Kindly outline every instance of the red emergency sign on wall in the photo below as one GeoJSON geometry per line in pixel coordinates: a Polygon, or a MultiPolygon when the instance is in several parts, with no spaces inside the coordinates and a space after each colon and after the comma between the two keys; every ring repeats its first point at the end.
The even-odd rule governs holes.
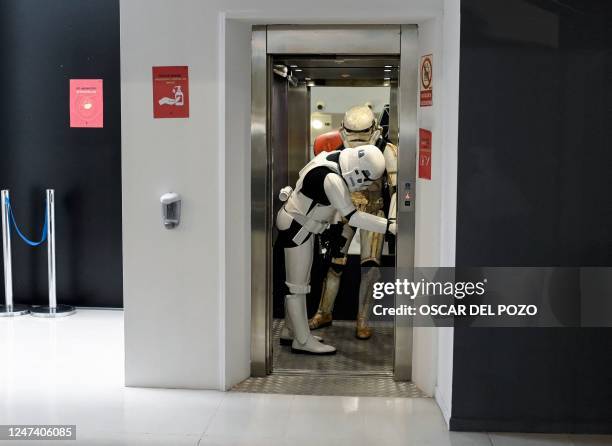
{"type": "Polygon", "coordinates": [[[103,128],[103,83],[102,79],[70,79],[69,87],[70,91],[70,103],[69,107],[70,111],[70,127],[77,128],[82,128],[86,127],[95,128],[103,128]]]}
{"type": "Polygon", "coordinates": [[[432,135],[431,131],[425,129],[419,128],[419,154],[418,177],[422,179],[426,179],[431,180],[431,173],[432,151],[432,135]]]}
{"type": "Polygon", "coordinates": [[[189,118],[189,99],[188,70],[188,66],[167,66],[165,67],[153,67],[153,102],[154,118],[189,118]]]}
{"type": "Polygon", "coordinates": [[[433,55],[422,56],[420,66],[420,107],[428,106],[432,106],[433,102],[433,55]]]}

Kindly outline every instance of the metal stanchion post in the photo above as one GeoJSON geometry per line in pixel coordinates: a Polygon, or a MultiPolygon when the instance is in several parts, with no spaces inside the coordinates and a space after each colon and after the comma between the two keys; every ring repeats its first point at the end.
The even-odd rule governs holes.
{"type": "Polygon", "coordinates": [[[10,232],[10,219],[8,203],[9,197],[9,190],[1,190],[1,206],[2,228],[3,253],[4,271],[5,304],[0,306],[0,317],[15,316],[26,314],[31,310],[28,306],[13,303],[12,270],[11,245],[10,232]]]}
{"type": "Polygon", "coordinates": [[[55,243],[54,195],[54,189],[47,189],[46,192],[47,205],[46,209],[47,215],[47,236],[48,258],[48,273],[49,295],[49,306],[35,307],[31,309],[32,316],[39,317],[62,317],[74,314],[76,310],[73,306],[61,304],[57,305],[56,290],[55,243]]]}

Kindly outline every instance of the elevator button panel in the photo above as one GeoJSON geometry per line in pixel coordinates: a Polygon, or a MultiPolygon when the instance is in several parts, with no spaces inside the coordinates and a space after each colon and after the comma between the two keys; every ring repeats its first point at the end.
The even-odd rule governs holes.
{"type": "Polygon", "coordinates": [[[414,193],[411,182],[403,182],[402,201],[402,210],[407,211],[413,210],[414,206],[414,193]]]}

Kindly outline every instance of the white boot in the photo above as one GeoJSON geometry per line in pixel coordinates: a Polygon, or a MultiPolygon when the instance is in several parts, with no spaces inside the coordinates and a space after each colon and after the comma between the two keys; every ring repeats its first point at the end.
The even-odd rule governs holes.
{"type": "MultiPolygon", "coordinates": [[[[280,344],[287,346],[292,345],[293,339],[294,339],[294,335],[290,320],[287,315],[287,305],[285,305],[285,317],[283,326],[280,333],[280,344]]],[[[312,335],[317,341],[322,342],[323,340],[321,336],[312,335]]]]}
{"type": "Polygon", "coordinates": [[[286,320],[289,321],[294,335],[292,345],[292,353],[301,353],[321,355],[335,354],[336,350],[333,346],[321,343],[312,336],[309,329],[306,308],[306,297],[303,293],[299,295],[287,295],[285,299],[286,314],[288,316],[286,320]]]}

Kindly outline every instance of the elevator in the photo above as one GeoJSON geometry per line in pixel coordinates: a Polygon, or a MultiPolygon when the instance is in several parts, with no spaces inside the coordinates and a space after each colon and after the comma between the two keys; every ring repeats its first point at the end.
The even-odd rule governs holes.
{"type": "MultiPolygon", "coordinates": [[[[397,194],[400,198],[397,209],[397,236],[385,242],[381,266],[402,271],[402,278],[414,268],[417,81],[418,73],[417,28],[410,25],[326,26],[255,26],[252,33],[251,177],[251,375],[259,378],[268,374],[307,375],[386,376],[398,381],[410,381],[412,371],[412,326],[393,320],[371,322],[374,334],[369,340],[359,340],[352,335],[360,273],[358,239],[353,241],[334,311],[334,321],[331,326],[312,332],[327,339],[338,348],[337,354],[329,357],[291,354],[290,349],[279,344],[278,334],[283,321],[283,253],[275,248],[275,216],[282,203],[277,196],[282,187],[295,184],[300,170],[313,156],[313,141],[318,135],[339,128],[346,107],[366,104],[372,109],[388,141],[398,146],[397,194]]],[[[311,277],[311,292],[308,298],[309,317],[316,311],[327,265],[324,258],[315,254],[311,277]]]]}

